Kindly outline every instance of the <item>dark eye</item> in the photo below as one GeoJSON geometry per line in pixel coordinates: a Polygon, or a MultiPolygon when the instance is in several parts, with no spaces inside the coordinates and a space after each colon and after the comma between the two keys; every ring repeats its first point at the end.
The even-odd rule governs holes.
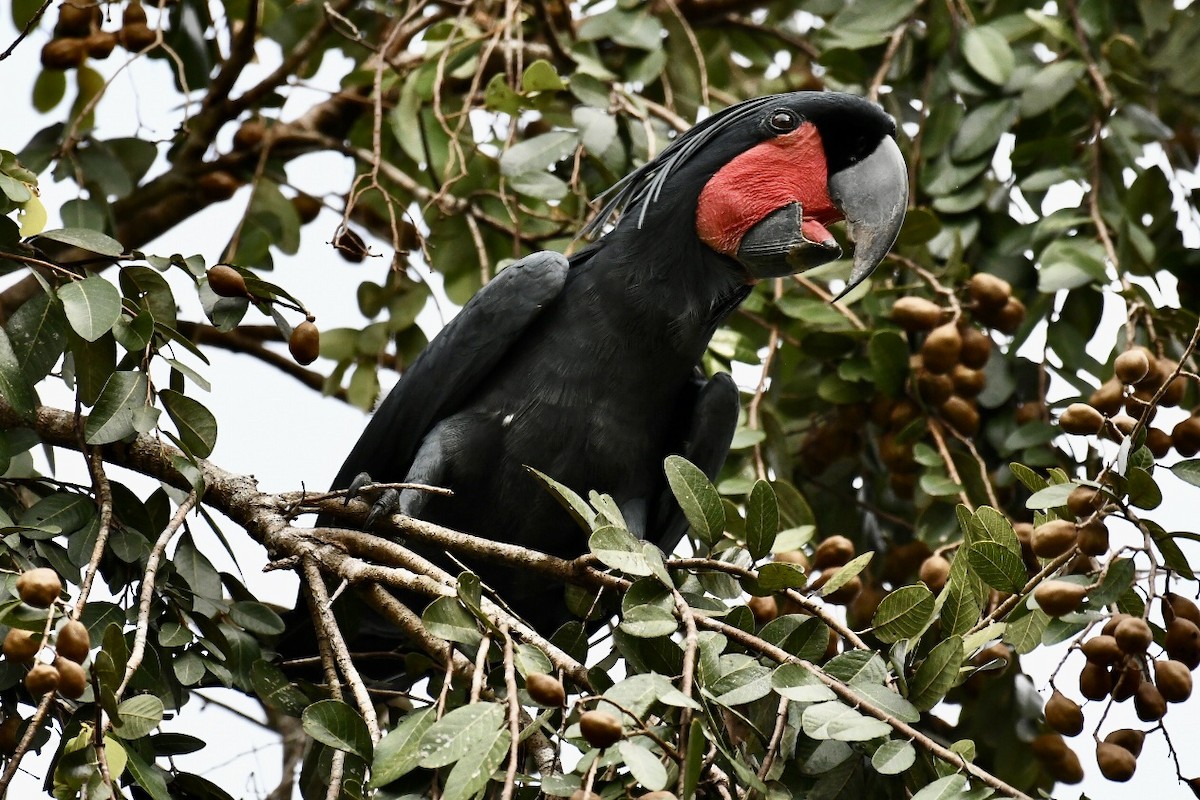
{"type": "Polygon", "coordinates": [[[786,109],[778,109],[773,111],[767,121],[767,125],[773,132],[781,134],[790,132],[796,129],[799,125],[800,120],[798,115],[793,111],[786,109]]]}

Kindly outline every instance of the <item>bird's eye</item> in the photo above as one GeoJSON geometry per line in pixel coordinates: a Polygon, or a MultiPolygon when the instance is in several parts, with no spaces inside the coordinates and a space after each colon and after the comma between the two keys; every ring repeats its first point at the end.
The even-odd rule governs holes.
{"type": "Polygon", "coordinates": [[[773,132],[781,134],[790,132],[796,129],[799,125],[800,119],[796,113],[788,109],[778,109],[773,111],[767,121],[768,126],[773,132]]]}

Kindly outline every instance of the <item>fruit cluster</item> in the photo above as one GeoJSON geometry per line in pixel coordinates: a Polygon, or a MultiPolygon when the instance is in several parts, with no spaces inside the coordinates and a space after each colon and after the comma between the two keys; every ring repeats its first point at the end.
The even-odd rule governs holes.
{"type": "Polygon", "coordinates": [[[42,67],[49,70],[66,70],[80,67],[87,58],[106,59],[118,44],[130,52],[140,52],[156,43],[158,34],[148,26],[146,13],[139,0],[133,0],[122,11],[122,27],[115,32],[102,30],[103,14],[99,0],[67,0],[60,7],[52,39],[44,45],[41,54],[42,67]]]}
{"type": "MultiPolygon", "coordinates": [[[[293,328],[288,339],[289,352],[298,363],[304,365],[310,364],[318,358],[320,347],[320,334],[313,317],[310,315],[293,328]]],[[[226,264],[218,264],[210,268],[207,273],[208,283],[214,294],[220,297],[235,298],[245,298],[251,295],[244,276],[238,269],[226,264]]]]}
{"type": "MultiPolygon", "coordinates": [[[[23,683],[33,697],[38,698],[52,690],[69,699],[76,699],[82,696],[88,685],[87,673],[83,666],[87,660],[91,646],[89,633],[85,625],[74,619],[66,619],[49,638],[44,633],[15,628],[9,630],[3,642],[3,655],[7,660],[18,663],[32,663],[23,683]]],[[[36,608],[51,610],[59,600],[63,586],[60,578],[54,570],[47,568],[35,568],[22,573],[16,583],[17,594],[26,605],[36,608]]]]}

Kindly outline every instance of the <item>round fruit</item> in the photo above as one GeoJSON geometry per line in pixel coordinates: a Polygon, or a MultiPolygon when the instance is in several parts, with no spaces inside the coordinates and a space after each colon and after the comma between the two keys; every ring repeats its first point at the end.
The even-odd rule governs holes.
{"type": "Polygon", "coordinates": [[[137,25],[145,25],[147,22],[147,16],[144,8],[139,0],[135,0],[124,7],[122,15],[122,23],[124,26],[137,25]]]}
{"type": "Polygon", "coordinates": [[[1041,558],[1055,558],[1068,552],[1075,547],[1078,537],[1078,527],[1073,521],[1059,519],[1049,521],[1035,528],[1031,538],[1031,548],[1034,554],[1041,558]]]}
{"type": "Polygon", "coordinates": [[[1165,714],[1167,710],[1166,701],[1153,683],[1145,681],[1138,686],[1134,696],[1134,705],[1138,718],[1145,722],[1154,722],[1160,720],[1165,714]]]}
{"type": "Polygon", "coordinates": [[[1123,654],[1114,636],[1102,634],[1085,641],[1081,648],[1086,659],[1090,662],[1101,665],[1109,665],[1117,662],[1122,658],[1123,654]]]}
{"type": "Polygon", "coordinates": [[[526,678],[526,688],[531,698],[538,704],[543,706],[560,708],[565,705],[566,697],[564,686],[559,680],[550,675],[539,673],[530,673],[526,678]]]}
{"type": "Polygon", "coordinates": [[[940,414],[953,429],[964,436],[971,437],[979,431],[980,419],[979,413],[973,402],[964,399],[957,395],[951,397],[939,407],[940,414]]]}
{"type": "Polygon", "coordinates": [[[1018,425],[1023,425],[1027,423],[1044,419],[1046,415],[1046,408],[1043,403],[1035,401],[1020,403],[1015,412],[1014,418],[1018,425]]]}
{"type": "Polygon", "coordinates": [[[773,556],[773,560],[777,562],[788,563],[799,566],[804,572],[808,572],[810,568],[810,560],[806,553],[802,550],[799,549],[777,553],[773,556]]]}
{"type": "Polygon", "coordinates": [[[1118,745],[1102,742],[1097,745],[1096,754],[1097,762],[1101,772],[1108,780],[1119,782],[1128,781],[1133,775],[1136,769],[1136,758],[1128,751],[1118,745]]]}
{"type": "Polygon", "coordinates": [[[297,214],[300,220],[301,224],[307,224],[312,222],[319,214],[323,206],[319,200],[308,194],[301,192],[291,199],[291,203],[297,214]]]}
{"type": "Polygon", "coordinates": [[[305,320],[296,326],[289,337],[288,344],[289,350],[295,360],[302,365],[307,365],[315,361],[319,354],[320,339],[319,330],[312,322],[305,320]]]}
{"type": "Polygon", "coordinates": [[[932,555],[921,563],[918,574],[919,580],[926,584],[934,593],[938,593],[944,588],[950,574],[951,564],[947,559],[940,555],[932,555]]]}
{"type": "Polygon", "coordinates": [[[1034,738],[1030,745],[1031,750],[1037,759],[1044,762],[1052,762],[1061,759],[1070,749],[1061,735],[1057,733],[1043,733],[1034,738]]]}
{"type": "Polygon", "coordinates": [[[223,170],[213,170],[205,173],[196,178],[195,184],[203,197],[213,202],[218,202],[230,199],[241,185],[240,181],[232,174],[223,170]]]}
{"type": "Polygon", "coordinates": [[[1097,410],[1086,403],[1071,403],[1059,418],[1059,423],[1065,433],[1081,435],[1094,435],[1100,431],[1104,423],[1104,416],[1097,410]]]}
{"type": "MultiPolygon", "coordinates": [[[[1185,378],[1180,375],[1171,380],[1161,398],[1160,399],[1160,405],[1167,407],[1176,407],[1183,401],[1187,386],[1187,382],[1185,378]]],[[[1168,374],[1173,373],[1177,366],[1175,362],[1171,362],[1168,374]]]]}
{"type": "Polygon", "coordinates": [[[88,36],[85,40],[85,46],[88,56],[95,59],[102,60],[109,57],[117,45],[117,37],[114,33],[105,31],[96,31],[88,36]]]}
{"type": "Polygon", "coordinates": [[[1089,700],[1101,700],[1107,697],[1112,689],[1112,678],[1107,668],[1098,664],[1088,661],[1081,670],[1079,684],[1082,695],[1089,700]]]}
{"type": "Polygon", "coordinates": [[[916,374],[916,383],[917,391],[922,400],[931,405],[940,405],[948,400],[954,392],[954,385],[950,376],[936,374],[922,368],[916,374]]]}
{"type": "Polygon", "coordinates": [[[1186,665],[1180,662],[1172,660],[1154,660],[1155,683],[1165,700],[1170,703],[1178,703],[1186,701],[1191,695],[1193,684],[1192,676],[1186,665]]]}
{"type": "Polygon", "coordinates": [[[1080,485],[1071,491],[1067,500],[1067,505],[1072,514],[1081,518],[1089,517],[1095,512],[1102,508],[1108,499],[1106,494],[1099,490],[1090,486],[1080,485]]]}
{"type": "Polygon", "coordinates": [[[962,344],[962,338],[956,325],[948,323],[934,329],[928,335],[921,348],[921,354],[925,368],[931,372],[938,374],[948,373],[959,361],[962,344]]]}
{"type": "Polygon", "coordinates": [[[1111,636],[1115,634],[1116,627],[1123,621],[1132,615],[1120,612],[1113,615],[1104,625],[1101,631],[1102,635],[1106,635],[1111,636]]]}
{"type": "Polygon", "coordinates": [[[1158,428],[1149,427],[1146,431],[1146,436],[1145,445],[1156,459],[1164,458],[1169,452],[1172,446],[1172,440],[1170,434],[1158,428]]]}
{"type": "Polygon", "coordinates": [[[78,38],[60,38],[51,40],[42,47],[40,58],[43,69],[59,71],[79,67],[84,61],[87,55],[86,40],[78,38]]]}
{"type": "Polygon", "coordinates": [[[82,696],[88,685],[88,681],[86,673],[82,666],[73,661],[60,657],[55,659],[54,666],[59,675],[58,690],[61,695],[69,699],[77,699],[82,696]]]}
{"type": "Polygon", "coordinates": [[[332,244],[344,260],[353,263],[361,263],[369,255],[369,251],[362,239],[358,234],[347,228],[342,228],[335,234],[332,244]]]}
{"type": "Polygon", "coordinates": [[[1089,556],[1100,556],[1106,554],[1109,549],[1109,533],[1105,524],[1101,520],[1095,519],[1079,526],[1078,546],[1080,551],[1089,556]]]}
{"type": "Polygon", "coordinates": [[[15,752],[20,739],[20,730],[23,719],[15,713],[8,713],[0,724],[0,754],[11,755],[15,752]]]}
{"type": "Polygon", "coordinates": [[[1043,611],[1054,618],[1076,611],[1086,595],[1086,588],[1078,584],[1057,580],[1048,580],[1038,585],[1034,592],[1034,597],[1043,611]]]}
{"type": "Polygon", "coordinates": [[[118,41],[128,52],[140,52],[154,45],[158,40],[156,32],[143,23],[141,24],[126,24],[117,33],[118,41]]]}
{"type": "Polygon", "coordinates": [[[1183,663],[1192,669],[1200,665],[1200,627],[1189,620],[1181,617],[1176,617],[1167,624],[1164,646],[1169,658],[1183,663]]]}
{"type": "Polygon", "coordinates": [[[42,647],[42,636],[38,633],[13,628],[6,634],[3,644],[3,654],[5,658],[11,661],[22,663],[30,661],[42,647]]]}
{"type": "Polygon", "coordinates": [[[973,398],[980,394],[986,386],[986,376],[981,370],[969,367],[961,363],[952,368],[951,375],[955,394],[964,398],[973,398]]]}
{"type": "Polygon", "coordinates": [[[594,747],[605,748],[618,742],[623,738],[624,732],[620,721],[611,714],[603,711],[591,710],[582,714],[579,722],[581,734],[586,741],[594,747]]]}
{"type": "Polygon", "coordinates": [[[1136,348],[1125,351],[1116,357],[1114,364],[1114,371],[1117,378],[1125,385],[1134,385],[1145,379],[1149,373],[1151,364],[1147,353],[1143,349],[1136,348]]]}
{"type": "Polygon", "coordinates": [[[1189,458],[1200,452],[1200,417],[1193,416],[1185,419],[1177,424],[1173,429],[1171,435],[1173,446],[1180,455],[1189,458]]]}
{"type": "Polygon", "coordinates": [[[210,268],[207,273],[209,284],[213,292],[219,296],[234,298],[247,296],[248,290],[245,279],[241,273],[233,267],[225,264],[219,264],[210,268]]]}
{"type": "Polygon", "coordinates": [[[25,571],[19,577],[16,583],[17,592],[21,600],[29,605],[40,608],[48,608],[58,599],[62,589],[62,584],[59,576],[53,569],[41,567],[25,571]]]}
{"type": "Polygon", "coordinates": [[[31,668],[24,681],[26,688],[33,697],[40,697],[57,688],[60,680],[59,672],[53,665],[38,663],[31,668]]]}
{"type": "Polygon", "coordinates": [[[1006,280],[987,273],[980,272],[972,275],[967,285],[968,294],[979,306],[989,309],[1000,309],[1006,305],[1012,294],[1012,287],[1006,280]]]}
{"type": "Polygon", "coordinates": [[[1124,389],[1119,380],[1113,378],[1103,384],[1089,396],[1088,403],[1102,414],[1108,416],[1113,416],[1121,410],[1123,403],[1123,395],[1124,389]]]}
{"type": "Polygon", "coordinates": [[[1056,690],[1045,706],[1045,715],[1047,723],[1052,729],[1065,736],[1074,736],[1082,732],[1084,725],[1084,716],[1080,706],[1056,690]]]}
{"type": "Polygon", "coordinates": [[[1026,309],[1023,303],[1014,297],[1010,297],[1008,301],[992,318],[991,327],[1007,335],[1012,335],[1019,329],[1026,316],[1026,309]]]}
{"type": "Polygon", "coordinates": [[[1164,601],[1169,604],[1175,617],[1180,617],[1200,626],[1200,610],[1194,602],[1176,593],[1169,592],[1164,595],[1164,601]]]}
{"type": "Polygon", "coordinates": [[[58,632],[55,645],[57,654],[76,663],[82,664],[86,659],[90,650],[90,635],[85,625],[77,620],[70,620],[58,632]]]}
{"type": "Polygon", "coordinates": [[[892,307],[892,319],[903,329],[910,332],[922,332],[931,330],[940,322],[943,311],[941,306],[925,298],[908,296],[899,298],[892,307]]]}
{"type": "Polygon", "coordinates": [[[1084,771],[1077,755],[1074,751],[1067,749],[1066,753],[1057,760],[1046,765],[1047,771],[1056,781],[1068,784],[1078,784],[1084,779],[1084,771]]]}
{"type": "Polygon", "coordinates": [[[100,10],[99,5],[92,5],[76,4],[76,0],[70,0],[59,7],[58,19],[54,28],[55,38],[87,36],[93,24],[99,22],[100,10]]]}
{"type": "Polygon", "coordinates": [[[1104,740],[1107,743],[1118,745],[1126,750],[1136,757],[1141,753],[1145,737],[1144,731],[1133,729],[1119,729],[1113,731],[1106,736],[1104,740]]]}
{"type": "Polygon", "coordinates": [[[1131,655],[1144,654],[1153,640],[1153,632],[1144,618],[1130,616],[1119,623],[1113,634],[1122,651],[1131,655]]]}
{"type": "Polygon", "coordinates": [[[830,567],[841,567],[855,557],[855,547],[852,541],[845,536],[835,535],[821,541],[814,552],[812,563],[813,569],[824,569],[830,567]]]}
{"type": "Polygon", "coordinates": [[[1113,676],[1114,680],[1112,692],[1113,699],[1117,702],[1124,702],[1134,696],[1137,690],[1143,682],[1143,674],[1139,664],[1134,659],[1127,659],[1121,664],[1114,668],[1113,676]]]}
{"type": "Polygon", "coordinates": [[[755,619],[759,624],[763,624],[776,618],[779,614],[778,604],[776,600],[773,596],[766,596],[764,597],[751,597],[747,604],[755,619]]]}
{"type": "Polygon", "coordinates": [[[993,342],[989,336],[973,326],[967,326],[961,329],[962,346],[960,353],[960,360],[962,365],[973,370],[981,370],[988,362],[993,346],[993,342]]]}
{"type": "Polygon", "coordinates": [[[247,151],[254,149],[261,143],[266,135],[268,129],[261,119],[250,119],[243,123],[234,134],[233,145],[236,150],[247,151]]]}

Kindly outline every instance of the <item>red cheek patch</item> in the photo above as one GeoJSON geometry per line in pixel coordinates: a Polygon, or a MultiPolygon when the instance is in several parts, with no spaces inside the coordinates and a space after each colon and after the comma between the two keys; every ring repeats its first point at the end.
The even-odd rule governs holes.
{"type": "Polygon", "coordinates": [[[820,135],[815,126],[806,122],[793,132],[770,139],[737,156],[715,173],[702,190],[697,207],[696,227],[699,237],[715,251],[734,256],[745,233],[770,213],[796,201],[803,209],[803,230],[806,237],[817,243],[832,238],[824,226],[843,217],[829,198],[827,184],[827,167],[820,135]]]}

